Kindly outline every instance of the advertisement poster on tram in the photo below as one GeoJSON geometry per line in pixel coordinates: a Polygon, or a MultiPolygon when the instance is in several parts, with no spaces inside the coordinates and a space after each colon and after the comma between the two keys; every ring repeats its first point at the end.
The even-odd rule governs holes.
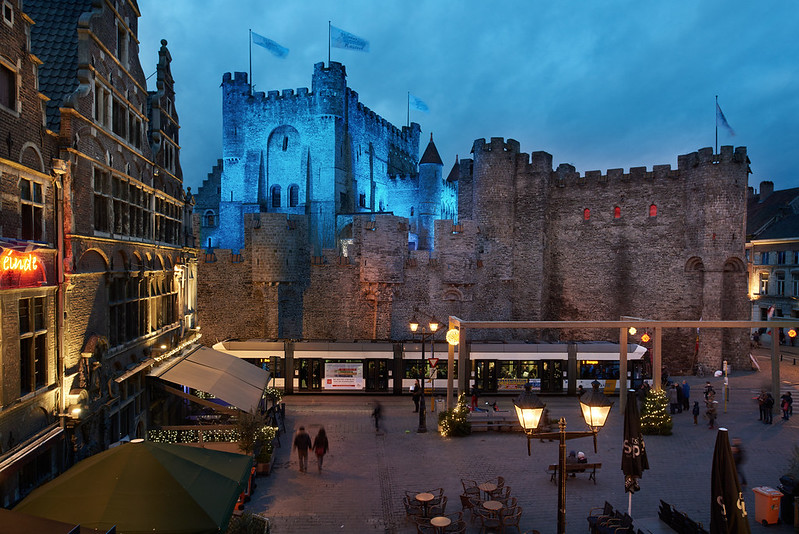
{"type": "Polygon", "coordinates": [[[356,363],[325,363],[325,372],[324,389],[333,390],[364,390],[363,362],[356,363]]]}

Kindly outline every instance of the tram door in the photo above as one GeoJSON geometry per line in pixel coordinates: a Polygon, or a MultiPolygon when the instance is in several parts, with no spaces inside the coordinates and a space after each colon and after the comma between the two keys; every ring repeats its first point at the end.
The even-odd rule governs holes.
{"type": "Polygon", "coordinates": [[[563,381],[562,366],[565,362],[558,360],[540,360],[540,367],[541,392],[548,393],[558,393],[562,392],[563,386],[563,381]]]}
{"type": "Polygon", "coordinates": [[[388,387],[388,360],[384,359],[366,359],[366,391],[387,391],[388,387]]]}
{"type": "Polygon", "coordinates": [[[321,390],[322,370],[323,360],[311,358],[307,358],[299,360],[298,376],[299,378],[299,390],[307,391],[310,390],[321,390]]]}
{"type": "Polygon", "coordinates": [[[496,361],[492,360],[474,360],[475,378],[475,384],[480,391],[485,392],[496,392],[497,388],[497,380],[496,361]]]}

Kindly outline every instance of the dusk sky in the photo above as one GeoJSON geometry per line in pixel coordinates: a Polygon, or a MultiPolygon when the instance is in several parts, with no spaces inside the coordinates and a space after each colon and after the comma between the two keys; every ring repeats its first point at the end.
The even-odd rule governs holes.
{"type": "MultiPolygon", "coordinates": [[[[362,103],[396,126],[406,125],[408,91],[429,105],[429,113],[411,109],[409,119],[422,125],[422,152],[432,132],[447,173],[458,156],[467,159],[474,139],[496,137],[517,139],[523,152],[542,150],[553,154],[553,164],[572,163],[579,172],[669,164],[676,168],[678,155],[715,145],[715,95],[735,136],[719,125],[719,145],[746,146],[752,163],[749,183],[757,189],[762,180],[773,180],[776,189],[798,187],[799,123],[799,40],[796,36],[799,3],[718,0],[649,2],[618,0],[559,2],[528,1],[375,1],[139,0],[140,59],[146,76],[154,72],[161,39],[167,39],[173,60],[184,182],[194,193],[221,155],[221,82],[224,72],[249,71],[248,32],[249,28],[289,49],[284,60],[257,46],[252,47],[252,74],[256,92],[310,87],[314,63],[328,60],[328,23],[369,41],[369,53],[332,48],[331,59],[346,65],[348,86],[357,92],[362,103]]],[[[155,75],[147,81],[154,90],[155,75]]]]}

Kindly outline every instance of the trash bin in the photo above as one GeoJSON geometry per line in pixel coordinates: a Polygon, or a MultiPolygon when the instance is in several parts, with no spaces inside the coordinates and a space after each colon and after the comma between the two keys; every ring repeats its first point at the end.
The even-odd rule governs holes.
{"type": "Polygon", "coordinates": [[[440,413],[445,411],[446,410],[445,403],[445,399],[443,398],[436,398],[435,401],[435,410],[440,413]]]}
{"type": "Polygon", "coordinates": [[[794,521],[794,492],[782,484],[779,484],[777,488],[783,495],[780,504],[780,518],[782,522],[789,525],[793,525],[794,521]]]}
{"type": "Polygon", "coordinates": [[[755,520],[761,523],[765,526],[779,522],[780,506],[780,500],[783,494],[777,490],[770,487],[762,486],[753,488],[755,495],[755,520]]]}

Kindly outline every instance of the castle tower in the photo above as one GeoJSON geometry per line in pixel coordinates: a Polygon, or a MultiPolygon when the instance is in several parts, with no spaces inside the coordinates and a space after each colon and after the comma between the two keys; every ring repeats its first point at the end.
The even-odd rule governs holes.
{"type": "Polygon", "coordinates": [[[431,132],[430,140],[419,163],[419,211],[418,226],[419,248],[425,250],[433,249],[434,221],[440,218],[440,202],[442,190],[442,175],[443,163],[435,145],[431,132]]]}

